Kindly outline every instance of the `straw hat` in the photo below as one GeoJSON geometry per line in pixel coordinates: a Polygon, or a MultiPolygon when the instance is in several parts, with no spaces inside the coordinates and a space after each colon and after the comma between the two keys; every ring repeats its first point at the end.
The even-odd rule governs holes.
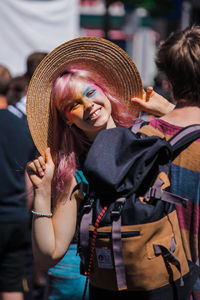
{"type": "Polygon", "coordinates": [[[142,97],[142,82],[138,70],[130,57],[120,47],[109,41],[101,38],[91,37],[81,37],[67,42],[56,48],[45,57],[34,72],[28,88],[27,99],[27,115],[28,123],[33,140],[39,152],[43,155],[46,148],[52,146],[52,119],[50,109],[50,98],[53,83],[57,77],[71,67],[91,71],[96,73],[102,79],[102,83],[106,85],[111,95],[126,103],[130,111],[136,116],[138,113],[136,106],[132,105],[130,99],[134,96],[142,97]]]}

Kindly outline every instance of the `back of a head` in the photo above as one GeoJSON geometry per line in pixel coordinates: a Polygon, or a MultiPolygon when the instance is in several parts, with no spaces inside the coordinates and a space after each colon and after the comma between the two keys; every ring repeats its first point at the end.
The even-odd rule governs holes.
{"type": "Polygon", "coordinates": [[[6,96],[7,94],[8,88],[9,90],[9,86],[11,79],[11,74],[9,70],[4,65],[0,65],[0,95],[2,96],[6,96]]]}
{"type": "Polygon", "coordinates": [[[200,26],[193,26],[190,28],[188,28],[180,32],[176,32],[172,33],[166,41],[161,44],[159,49],[157,55],[156,63],[159,70],[165,73],[168,79],[172,86],[174,97],[178,104],[195,105],[200,106],[200,26]],[[184,102],[183,99],[188,101],[184,102]]]}
{"type": "Polygon", "coordinates": [[[7,93],[7,99],[8,105],[13,105],[17,103],[26,93],[27,83],[26,79],[22,76],[18,76],[11,79],[9,89],[7,93]]]}
{"type": "Polygon", "coordinates": [[[31,54],[27,57],[27,63],[26,61],[27,67],[26,76],[28,81],[30,81],[33,74],[35,70],[39,64],[48,53],[44,52],[35,52],[31,54]]]}

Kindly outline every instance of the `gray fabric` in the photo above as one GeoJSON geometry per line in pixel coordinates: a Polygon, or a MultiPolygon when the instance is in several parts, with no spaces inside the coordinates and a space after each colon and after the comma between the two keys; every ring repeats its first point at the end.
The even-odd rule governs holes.
{"type": "MultiPolygon", "coordinates": [[[[125,271],[125,267],[122,250],[122,246],[121,229],[121,215],[120,213],[118,218],[113,220],[112,227],[112,244],[113,248],[114,262],[115,266],[117,283],[118,289],[127,289],[126,276],[125,271]]],[[[117,200],[115,201],[123,205],[126,199],[125,198],[121,198],[117,200]]]]}

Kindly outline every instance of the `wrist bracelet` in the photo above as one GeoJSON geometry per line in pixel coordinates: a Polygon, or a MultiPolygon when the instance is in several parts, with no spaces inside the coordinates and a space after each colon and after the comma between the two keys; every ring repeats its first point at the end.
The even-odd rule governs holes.
{"type": "Polygon", "coordinates": [[[46,217],[51,217],[54,215],[52,213],[48,214],[40,213],[36,212],[33,210],[32,209],[31,213],[37,216],[46,217]]]}

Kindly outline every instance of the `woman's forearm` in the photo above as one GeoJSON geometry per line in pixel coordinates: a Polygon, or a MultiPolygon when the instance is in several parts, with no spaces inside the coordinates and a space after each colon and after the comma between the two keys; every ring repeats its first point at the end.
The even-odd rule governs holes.
{"type": "MultiPolygon", "coordinates": [[[[77,201],[74,195],[71,200],[67,197],[65,192],[62,197],[56,200],[56,204],[53,211],[53,217],[50,217],[33,215],[32,231],[33,251],[36,262],[40,265],[40,267],[46,269],[54,265],[63,257],[67,250],[74,235],[76,227],[77,215],[77,201]]],[[[46,191],[38,190],[35,192],[34,207],[34,211],[44,214],[51,214],[51,191],[46,191]]]]}
{"type": "MultiPolygon", "coordinates": [[[[55,249],[55,238],[52,219],[51,217],[40,216],[38,215],[33,215],[32,226],[32,241],[34,257],[37,262],[41,265],[46,266],[44,265],[49,264],[53,257],[53,253],[55,249]]],[[[47,191],[37,190],[35,192],[35,196],[33,209],[36,213],[47,214],[51,214],[51,190],[47,191]]]]}

